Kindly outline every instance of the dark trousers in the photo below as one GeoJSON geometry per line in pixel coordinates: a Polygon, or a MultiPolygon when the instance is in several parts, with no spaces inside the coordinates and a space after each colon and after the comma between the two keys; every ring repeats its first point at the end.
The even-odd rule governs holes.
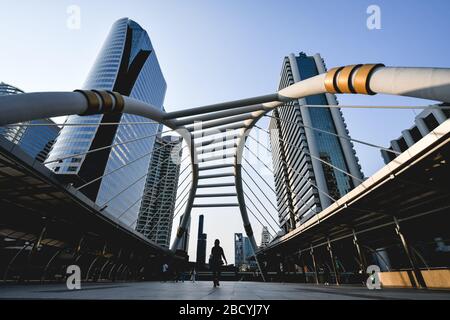
{"type": "Polygon", "coordinates": [[[213,281],[219,281],[219,280],[221,273],[221,268],[220,264],[217,263],[212,265],[213,281]]]}

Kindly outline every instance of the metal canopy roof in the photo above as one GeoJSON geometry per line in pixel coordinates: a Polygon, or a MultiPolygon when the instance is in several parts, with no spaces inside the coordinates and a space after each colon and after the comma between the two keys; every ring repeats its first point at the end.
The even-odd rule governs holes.
{"type": "Polygon", "coordinates": [[[0,136],[0,235],[7,238],[20,239],[32,242],[38,235],[46,221],[50,222],[42,244],[59,247],[78,242],[81,234],[86,234],[96,238],[118,243],[123,243],[124,247],[134,248],[149,252],[149,254],[171,254],[170,250],[161,247],[130,228],[111,215],[105,210],[100,211],[100,207],[69,185],[65,185],[58,181],[46,167],[23,152],[19,147],[0,136]]]}

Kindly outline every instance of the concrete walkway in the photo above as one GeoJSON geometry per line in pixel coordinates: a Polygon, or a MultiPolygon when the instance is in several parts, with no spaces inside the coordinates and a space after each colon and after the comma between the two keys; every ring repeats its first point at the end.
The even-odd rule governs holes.
{"type": "Polygon", "coordinates": [[[178,283],[147,282],[127,283],[120,282],[114,283],[82,283],[81,290],[68,290],[65,284],[28,285],[6,284],[0,285],[0,299],[141,299],[154,300],[158,299],[171,300],[283,300],[338,299],[342,300],[353,299],[427,299],[438,300],[443,299],[450,300],[450,291],[395,289],[369,290],[364,287],[348,286],[327,286],[307,284],[247,282],[221,282],[220,288],[213,288],[212,283],[203,281],[195,283],[190,282],[178,283]]]}

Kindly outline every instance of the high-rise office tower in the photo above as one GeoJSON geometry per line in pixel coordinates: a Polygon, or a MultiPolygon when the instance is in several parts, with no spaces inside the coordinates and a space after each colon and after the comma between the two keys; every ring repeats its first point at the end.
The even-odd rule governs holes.
{"type": "Polygon", "coordinates": [[[254,254],[253,248],[252,248],[250,240],[248,237],[244,237],[244,258],[246,262],[248,262],[250,257],[252,257],[254,254]]]}
{"type": "MultiPolygon", "coordinates": [[[[27,127],[21,126],[7,126],[5,127],[0,127],[0,135],[12,142],[17,144],[22,136],[26,128],[27,127]]],[[[7,84],[3,82],[0,82],[0,96],[8,95],[12,95],[24,93],[23,91],[18,88],[15,87],[7,84]]]]}
{"type": "Polygon", "coordinates": [[[267,247],[271,240],[271,236],[267,226],[263,226],[262,232],[261,235],[261,243],[260,247],[263,248],[267,247]]]}
{"type": "MultiPolygon", "coordinates": [[[[40,119],[40,120],[36,120],[20,123],[20,125],[14,126],[0,127],[0,134],[8,140],[20,146],[22,150],[33,158],[43,163],[47,157],[48,153],[56,138],[60,130],[51,119],[40,119]]],[[[23,91],[13,86],[0,82],[0,95],[10,95],[23,93],[23,91]]]]}
{"type": "Polygon", "coordinates": [[[181,155],[181,137],[164,136],[156,139],[145,185],[144,191],[144,195],[139,212],[139,216],[136,226],[136,230],[152,241],[164,247],[169,247],[171,235],[172,225],[178,185],[178,181],[181,155]]]}
{"type": "Polygon", "coordinates": [[[200,215],[199,218],[198,230],[197,251],[197,256],[196,261],[198,266],[202,266],[205,264],[206,258],[206,254],[207,234],[203,233],[204,215],[200,215]]]}
{"type": "Polygon", "coordinates": [[[239,267],[243,265],[245,260],[244,251],[244,241],[242,233],[235,233],[234,236],[235,265],[237,267],[239,267]]]}
{"type": "MultiPolygon", "coordinates": [[[[363,177],[352,143],[348,140],[349,136],[341,111],[338,107],[326,108],[309,107],[305,105],[338,105],[335,96],[327,93],[311,96],[293,101],[274,111],[269,127],[271,131],[271,141],[279,215],[279,219],[282,229],[286,232],[295,228],[332,203],[331,198],[338,199],[347,193],[357,185],[363,177]],[[353,175],[355,179],[332,167],[336,167],[353,175]],[[323,162],[331,163],[331,167],[323,162]]],[[[282,68],[279,90],[297,82],[317,75],[326,72],[325,64],[319,54],[311,56],[301,53],[296,56],[292,54],[284,58],[282,68]]]]}
{"type": "Polygon", "coordinates": [[[250,240],[248,237],[244,237],[242,233],[235,233],[234,235],[235,257],[235,266],[240,267],[244,265],[245,264],[249,265],[250,263],[251,257],[255,256],[254,255],[254,252],[251,245],[250,240]]]}
{"type": "MultiPolygon", "coordinates": [[[[191,220],[191,216],[189,216],[189,219],[187,224],[186,229],[180,242],[180,244],[178,248],[178,250],[185,251],[183,252],[188,253],[189,247],[190,230],[191,220]]],[[[182,220],[184,215],[181,215],[180,220],[180,224],[182,220]]]]}
{"type": "MultiPolygon", "coordinates": [[[[450,119],[450,110],[444,108],[440,109],[436,108],[424,110],[417,115],[414,120],[414,125],[408,129],[402,131],[400,137],[391,141],[389,149],[401,153],[405,151],[410,147],[432,131],[441,124],[449,119],[450,119]]],[[[386,164],[395,159],[398,154],[385,150],[381,150],[381,152],[383,159],[386,164]]]]}
{"type": "MultiPolygon", "coordinates": [[[[62,178],[79,186],[92,182],[79,190],[115,217],[120,217],[124,223],[131,225],[137,219],[145,184],[145,179],[157,133],[161,130],[160,125],[151,123],[145,118],[128,114],[105,114],[103,115],[77,116],[68,116],[67,124],[91,124],[87,126],[67,126],[62,129],[49,155],[48,161],[54,161],[47,166],[62,178]],[[86,152],[112,145],[112,147],[93,152],[86,152]]],[[[127,18],[123,18],[114,23],[110,32],[100,51],[83,87],[89,89],[112,90],[153,105],[162,109],[166,90],[166,83],[160,68],[156,54],[147,32],[135,22],[127,18]]]]}

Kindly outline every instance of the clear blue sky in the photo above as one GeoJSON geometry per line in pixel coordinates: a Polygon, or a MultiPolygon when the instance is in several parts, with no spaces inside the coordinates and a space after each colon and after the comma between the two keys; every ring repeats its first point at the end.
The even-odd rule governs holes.
{"type": "MultiPolygon", "coordinates": [[[[303,51],[309,54],[321,53],[328,67],[347,64],[379,62],[394,66],[421,66],[450,67],[448,34],[450,30],[450,2],[434,0],[422,1],[377,0],[319,1],[276,1],[272,0],[216,1],[136,1],[92,1],[72,0],[12,1],[0,0],[0,80],[16,86],[26,91],[72,90],[81,86],[112,23],[119,18],[127,16],[135,20],[147,30],[155,47],[168,87],[165,105],[168,111],[189,107],[274,92],[277,87],[282,58],[289,53],[303,51]],[[375,4],[381,8],[381,30],[370,30],[366,28],[367,6],[375,4]],[[81,30],[71,30],[66,27],[67,14],[66,10],[69,5],[78,5],[81,10],[81,30]]],[[[414,112],[409,110],[396,111],[382,110],[346,110],[344,114],[351,134],[355,138],[385,145],[413,123],[414,112]]],[[[233,261],[233,233],[244,231],[237,211],[229,210],[210,213],[206,212],[205,224],[209,245],[217,237],[221,238],[229,261],[233,261]]],[[[337,97],[341,104],[406,105],[420,105],[427,102],[404,98],[385,96],[341,96],[337,97]]],[[[357,150],[365,175],[370,175],[383,165],[379,151],[357,146],[357,150]]],[[[190,255],[195,259],[197,213],[193,217],[190,255]]],[[[259,242],[260,228],[255,221],[254,225],[259,242]]]]}

